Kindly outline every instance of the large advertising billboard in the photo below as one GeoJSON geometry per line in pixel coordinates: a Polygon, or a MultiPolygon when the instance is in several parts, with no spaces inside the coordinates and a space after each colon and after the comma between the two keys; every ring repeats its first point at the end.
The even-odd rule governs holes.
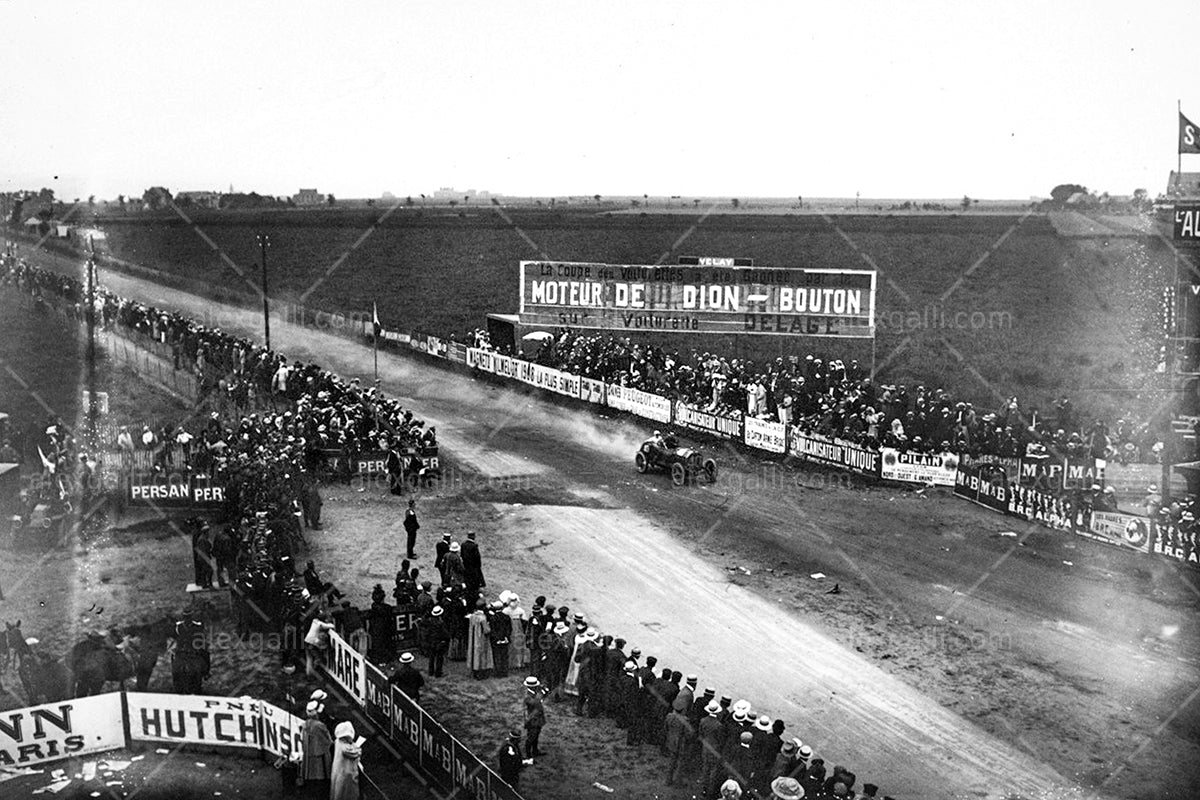
{"type": "Polygon", "coordinates": [[[849,270],[712,266],[654,266],[572,262],[524,261],[520,265],[520,320],[523,325],[654,332],[681,332],[869,338],[874,336],[876,272],[865,270],[849,270]]]}

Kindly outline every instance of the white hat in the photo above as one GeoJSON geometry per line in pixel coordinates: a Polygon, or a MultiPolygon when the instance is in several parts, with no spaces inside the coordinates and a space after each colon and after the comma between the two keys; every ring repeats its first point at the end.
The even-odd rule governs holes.
{"type": "Polygon", "coordinates": [[[310,700],[306,707],[306,713],[311,716],[312,715],[318,715],[323,707],[317,700],[310,700]]]}
{"type": "Polygon", "coordinates": [[[414,660],[414,655],[410,652],[406,652],[401,655],[399,659],[400,663],[405,664],[411,664],[414,660]]]}
{"type": "Polygon", "coordinates": [[[751,709],[751,705],[749,701],[742,699],[740,699],[733,704],[732,709],[734,712],[741,711],[745,712],[748,717],[751,709]]]}
{"type": "Polygon", "coordinates": [[[451,542],[450,547],[450,552],[458,552],[462,549],[460,543],[455,541],[456,542],[451,542]]]}
{"type": "Polygon", "coordinates": [[[325,691],[320,689],[315,689],[310,696],[310,699],[319,701],[327,699],[328,695],[325,691]]]}
{"type": "Polygon", "coordinates": [[[531,688],[535,688],[540,686],[540,682],[538,678],[534,676],[528,676],[524,681],[524,686],[531,688]]]}
{"type": "Polygon", "coordinates": [[[440,605],[434,607],[431,612],[431,616],[439,616],[443,614],[443,609],[440,605]]]}
{"type": "Polygon", "coordinates": [[[353,724],[349,721],[343,721],[336,726],[335,731],[335,738],[340,739],[347,738],[353,740],[356,734],[353,724]]]}

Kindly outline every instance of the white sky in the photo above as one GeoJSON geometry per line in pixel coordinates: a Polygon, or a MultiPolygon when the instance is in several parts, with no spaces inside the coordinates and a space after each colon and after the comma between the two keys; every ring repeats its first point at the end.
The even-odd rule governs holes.
{"type": "MultiPolygon", "coordinates": [[[[1195,67],[1200,10],[1195,0],[1052,2],[652,2],[245,2],[8,1],[0,5],[0,189],[54,187],[59,197],[136,195],[153,183],[177,190],[226,188],[284,195],[309,186],[344,197],[430,193],[440,185],[516,194],[739,196],[816,196],[1028,198],[1064,181],[1125,195],[1142,186],[1157,195],[1175,166],[1176,100],[1193,120],[1200,121],[1200,75],[1195,67]]],[[[1200,170],[1200,156],[1184,156],[1184,170],[1200,170]]]]}

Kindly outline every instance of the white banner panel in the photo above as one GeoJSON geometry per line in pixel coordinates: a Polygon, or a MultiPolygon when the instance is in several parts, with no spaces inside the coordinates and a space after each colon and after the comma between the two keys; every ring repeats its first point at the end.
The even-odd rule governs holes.
{"type": "Polygon", "coordinates": [[[225,697],[160,693],[128,692],[127,697],[131,741],[165,742],[259,749],[259,701],[249,698],[229,698],[225,697]]]}
{"type": "Polygon", "coordinates": [[[331,631],[328,670],[331,676],[361,705],[365,703],[365,658],[335,632],[331,631]]]}
{"type": "Polygon", "coordinates": [[[881,478],[889,480],[954,487],[959,458],[955,453],[916,453],[904,452],[884,446],[881,450],[881,478]]]}
{"type": "Polygon", "coordinates": [[[786,453],[787,442],[786,427],[782,423],[762,420],[747,415],[743,420],[744,428],[744,442],[748,446],[776,453],[786,453]]]}
{"type": "Polygon", "coordinates": [[[528,363],[511,357],[498,354],[493,355],[493,372],[498,375],[516,380],[521,380],[521,374],[522,364],[528,363]]]}
{"type": "Polygon", "coordinates": [[[665,423],[669,423],[671,419],[671,402],[665,398],[633,388],[613,384],[607,386],[606,391],[607,395],[606,400],[607,405],[615,409],[626,411],[646,418],[665,423]]]}
{"type": "Polygon", "coordinates": [[[530,362],[522,362],[521,372],[521,380],[534,386],[567,396],[574,397],[580,397],[580,380],[578,376],[555,369],[530,362]]]}
{"type": "Polygon", "coordinates": [[[493,357],[493,352],[477,348],[467,348],[467,358],[466,362],[469,367],[479,369],[488,372],[494,372],[493,357]]]}
{"type": "Polygon", "coordinates": [[[584,377],[580,377],[580,398],[588,402],[604,405],[606,402],[606,385],[601,381],[596,380],[584,377]]]}
{"type": "Polygon", "coordinates": [[[302,752],[302,726],[304,721],[284,710],[264,701],[258,701],[260,709],[260,742],[263,749],[275,755],[290,759],[292,754],[302,752]]]}
{"type": "Polygon", "coordinates": [[[30,767],[69,757],[81,756],[125,747],[125,740],[120,693],[113,692],[94,696],[0,712],[0,767],[30,767]]]}

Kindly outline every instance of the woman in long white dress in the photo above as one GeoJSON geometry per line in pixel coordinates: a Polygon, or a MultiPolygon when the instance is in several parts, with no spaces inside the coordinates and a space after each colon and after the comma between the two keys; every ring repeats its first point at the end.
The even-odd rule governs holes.
{"type": "Polygon", "coordinates": [[[355,743],[355,730],[351,722],[345,721],[338,724],[335,729],[334,755],[331,770],[330,800],[358,800],[359,794],[358,774],[360,767],[361,750],[355,743]]]}
{"type": "Polygon", "coordinates": [[[530,662],[530,654],[527,644],[528,613],[520,606],[520,598],[516,593],[508,592],[507,602],[503,612],[512,620],[512,633],[510,637],[509,662],[510,669],[517,669],[526,667],[530,662]]]}

